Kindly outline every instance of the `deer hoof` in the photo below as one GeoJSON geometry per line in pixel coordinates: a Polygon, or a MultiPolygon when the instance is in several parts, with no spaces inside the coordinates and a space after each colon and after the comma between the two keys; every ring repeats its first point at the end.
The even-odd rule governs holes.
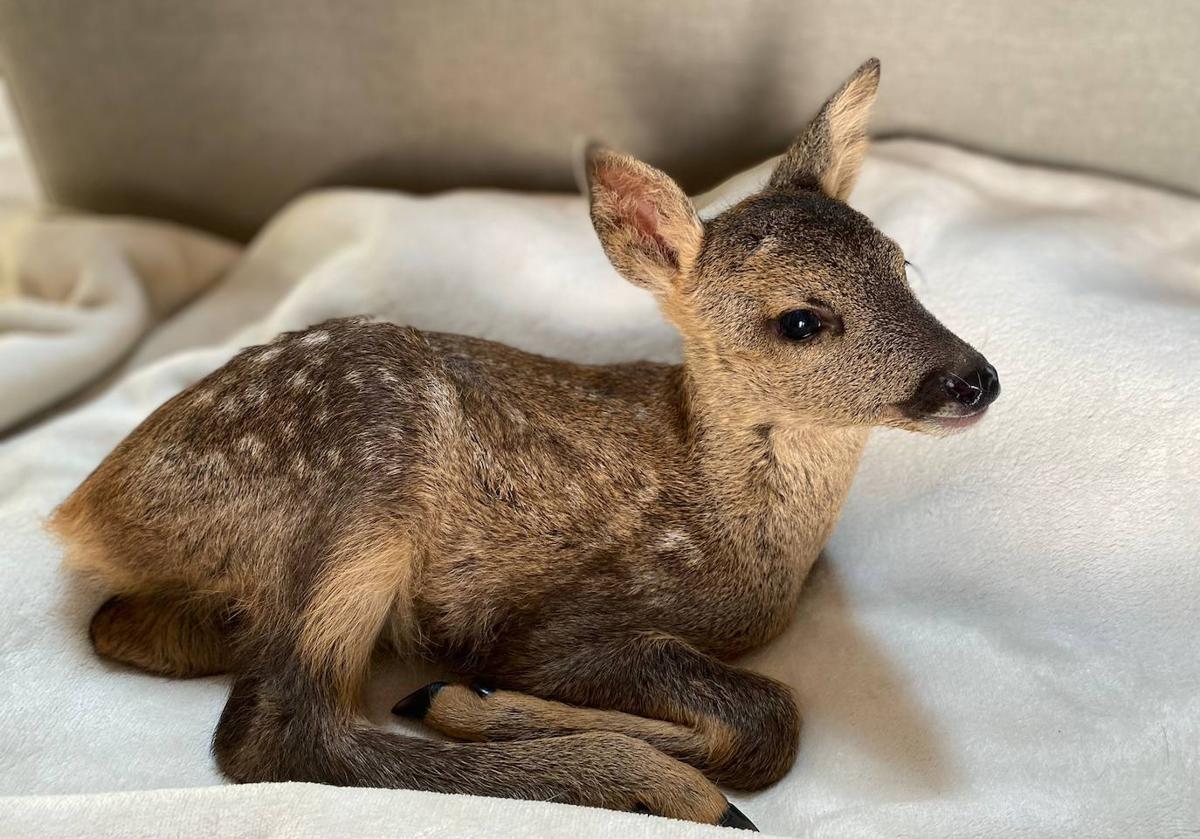
{"type": "Polygon", "coordinates": [[[729,827],[758,832],[756,827],[738,808],[731,803],[729,803],[718,824],[720,826],[729,827]]]}
{"type": "Polygon", "coordinates": [[[423,686],[399,701],[392,709],[392,713],[398,716],[419,720],[425,717],[434,698],[437,694],[447,683],[439,681],[423,686]]]}

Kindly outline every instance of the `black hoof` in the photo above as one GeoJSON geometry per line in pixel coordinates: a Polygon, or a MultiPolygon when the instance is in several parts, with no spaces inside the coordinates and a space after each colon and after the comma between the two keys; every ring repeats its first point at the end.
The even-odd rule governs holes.
{"type": "Polygon", "coordinates": [[[730,802],[718,823],[719,826],[729,827],[758,832],[757,827],[736,807],[730,802]]]}
{"type": "Polygon", "coordinates": [[[470,689],[480,697],[485,698],[494,693],[495,689],[489,685],[476,681],[470,682],[470,689]]]}
{"type": "Polygon", "coordinates": [[[447,683],[438,680],[418,689],[398,702],[391,711],[395,715],[419,720],[424,718],[428,711],[434,697],[447,683]]]}

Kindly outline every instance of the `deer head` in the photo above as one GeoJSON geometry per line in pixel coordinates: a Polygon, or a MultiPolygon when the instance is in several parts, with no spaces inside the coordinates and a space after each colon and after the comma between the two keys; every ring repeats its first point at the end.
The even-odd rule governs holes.
{"type": "Polygon", "coordinates": [[[1000,392],[996,372],[979,353],[947,329],[919,303],[908,284],[904,254],[897,244],[845,203],[860,170],[868,143],[866,125],[879,83],[879,62],[872,59],[859,68],[830,99],[782,158],[764,189],[703,223],[687,196],[669,176],[627,155],[597,146],[588,148],[585,165],[593,224],[609,260],[626,279],[650,291],[683,337],[685,362],[692,380],[726,410],[757,424],[801,422],[837,425],[886,425],[934,433],[956,431],[976,421],[1000,392]]]}

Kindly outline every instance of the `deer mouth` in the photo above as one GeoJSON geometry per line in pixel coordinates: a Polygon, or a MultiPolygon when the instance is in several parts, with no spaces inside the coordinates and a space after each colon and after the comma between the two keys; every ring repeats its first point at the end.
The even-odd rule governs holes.
{"type": "Polygon", "coordinates": [[[965,430],[979,422],[987,412],[988,408],[985,406],[973,412],[962,415],[934,415],[926,416],[922,421],[942,431],[948,433],[954,433],[965,430]]]}

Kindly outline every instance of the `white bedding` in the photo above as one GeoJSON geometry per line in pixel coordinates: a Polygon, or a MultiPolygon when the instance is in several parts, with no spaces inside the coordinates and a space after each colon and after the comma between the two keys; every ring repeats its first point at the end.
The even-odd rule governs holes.
{"type": "MultiPolygon", "coordinates": [[[[733,798],[765,833],[809,837],[1175,837],[1200,835],[1200,290],[1200,202],[1104,179],[1012,165],[927,143],[895,141],[876,146],[852,201],[899,241],[920,269],[913,283],[928,307],[996,364],[1005,390],[988,419],[970,433],[944,441],[885,431],[874,435],[839,525],[789,631],[748,663],[795,686],[807,711],[804,736],[796,768],[775,788],[733,798]]],[[[206,747],[228,686],[224,678],[169,682],[103,663],[89,653],[84,626],[104,594],[67,585],[40,522],[117,441],[161,401],[226,360],[239,346],[331,316],[365,312],[429,328],[468,332],[575,359],[672,358],[677,346],[646,295],[617,279],[593,238],[581,199],[468,191],[424,199],[343,190],[310,196],[282,212],[212,289],[154,330],[103,395],[0,444],[0,793],[1,836],[325,836],[730,835],[718,829],[553,804],[297,785],[221,786],[206,747]]],[[[431,675],[384,666],[372,686],[372,717],[385,725],[390,702],[431,675]]],[[[92,250],[58,249],[70,272],[124,271],[141,278],[118,246],[98,265],[92,250]]],[[[188,232],[137,226],[137,236],[187,248],[188,232]]],[[[714,207],[763,176],[760,167],[704,200],[714,207]]]]}

